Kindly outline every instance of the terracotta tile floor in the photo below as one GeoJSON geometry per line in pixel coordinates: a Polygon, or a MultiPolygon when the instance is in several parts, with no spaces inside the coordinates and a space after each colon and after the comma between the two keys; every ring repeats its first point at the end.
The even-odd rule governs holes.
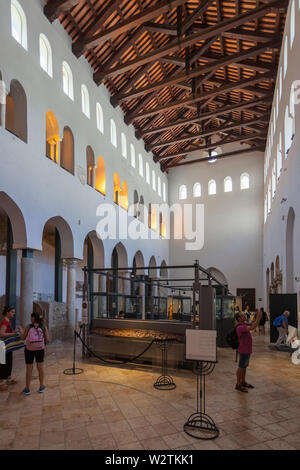
{"type": "Polygon", "coordinates": [[[300,366],[293,365],[288,353],[268,350],[268,336],[264,337],[254,336],[254,351],[246,379],[256,387],[246,395],[234,390],[236,369],[235,354],[231,349],[219,349],[219,362],[211,376],[206,381],[207,412],[216,422],[220,430],[220,436],[212,441],[200,441],[183,433],[183,425],[188,416],[195,411],[196,380],[190,371],[170,371],[178,388],[172,391],[157,391],[152,385],[160,373],[160,369],[144,366],[107,366],[94,359],[82,361],[78,350],[78,367],[84,368],[84,374],[76,376],[63,375],[63,370],[72,366],[72,344],[51,345],[47,348],[46,367],[46,390],[44,394],[36,393],[39,386],[35,369],[30,396],[24,396],[20,393],[24,385],[24,369],[23,351],[14,352],[14,374],[19,383],[10,387],[8,392],[0,392],[0,449],[153,449],[157,450],[178,449],[213,449],[300,449],[300,366]]]}

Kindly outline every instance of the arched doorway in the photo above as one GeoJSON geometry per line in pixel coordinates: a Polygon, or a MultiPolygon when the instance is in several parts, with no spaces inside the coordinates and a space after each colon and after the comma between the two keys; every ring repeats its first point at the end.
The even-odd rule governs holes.
{"type": "Polygon", "coordinates": [[[118,271],[118,268],[127,267],[128,265],[128,258],[126,250],[123,244],[120,241],[114,248],[112,253],[111,260],[111,265],[112,271],[108,273],[107,280],[107,291],[108,295],[107,302],[107,315],[110,319],[116,317],[119,312],[126,310],[125,299],[126,290],[126,286],[128,282],[125,278],[126,278],[126,271],[118,271]]]}
{"type": "MultiPolygon", "coordinates": [[[[22,266],[25,262],[22,257],[28,256],[28,250],[26,250],[27,242],[27,236],[25,222],[23,215],[20,209],[10,197],[4,192],[0,192],[0,315],[5,305],[14,305],[16,308],[16,316],[13,323],[23,323],[22,319],[21,310],[23,315],[24,307],[21,301],[21,292],[24,281],[21,277],[22,266]],[[16,249],[23,248],[22,252],[16,249]]],[[[31,292],[28,292],[29,306],[32,310],[32,298],[33,294],[31,288],[31,292]]]]}

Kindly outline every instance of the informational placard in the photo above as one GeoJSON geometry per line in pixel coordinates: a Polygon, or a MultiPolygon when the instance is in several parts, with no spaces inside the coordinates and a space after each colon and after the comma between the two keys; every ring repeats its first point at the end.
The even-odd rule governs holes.
{"type": "Polygon", "coordinates": [[[186,359],[192,360],[212,362],[216,362],[217,360],[216,335],[217,335],[216,330],[204,330],[186,329],[186,359]]]}

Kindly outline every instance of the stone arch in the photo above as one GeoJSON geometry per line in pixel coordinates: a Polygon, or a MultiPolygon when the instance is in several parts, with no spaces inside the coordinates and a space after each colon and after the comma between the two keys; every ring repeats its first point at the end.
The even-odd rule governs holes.
{"type": "Polygon", "coordinates": [[[149,272],[149,276],[150,278],[154,278],[158,277],[158,270],[153,268],[156,268],[157,266],[156,260],[154,256],[153,256],[150,258],[148,272],[149,272]]]}
{"type": "Polygon", "coordinates": [[[165,260],[163,260],[160,267],[160,277],[163,278],[168,278],[168,272],[167,265],[165,260]]]}
{"type": "Polygon", "coordinates": [[[64,129],[63,134],[63,139],[61,143],[61,157],[60,166],[69,172],[74,176],[74,138],[73,134],[71,130],[67,125],[64,129]]]}
{"type": "Polygon", "coordinates": [[[74,239],[72,231],[68,223],[60,216],[54,216],[46,221],[44,225],[44,229],[47,223],[53,224],[56,228],[58,230],[61,242],[61,258],[63,259],[74,258],[74,239]]]}
{"type": "Polygon", "coordinates": [[[13,79],[10,84],[10,91],[6,99],[6,129],[13,134],[26,143],[27,143],[27,99],[25,91],[21,84],[18,80],[13,79]]]}
{"type": "Polygon", "coordinates": [[[27,248],[27,233],[25,221],[24,217],[20,209],[14,201],[4,192],[0,190],[0,206],[5,212],[8,217],[9,217],[12,228],[13,236],[13,248],[16,249],[27,248]]]}
{"type": "Polygon", "coordinates": [[[291,206],[288,213],[286,229],[286,293],[294,293],[294,232],[295,214],[294,210],[291,206]]]}
{"type": "Polygon", "coordinates": [[[87,146],[86,151],[86,181],[89,186],[94,187],[94,175],[95,159],[94,152],[91,146],[87,146]]]}
{"type": "Polygon", "coordinates": [[[118,267],[127,267],[128,265],[128,257],[126,249],[124,245],[120,242],[119,242],[115,245],[114,249],[116,250],[118,257],[118,267]]]}
{"type": "Polygon", "coordinates": [[[228,285],[228,282],[226,277],[223,272],[218,269],[214,267],[211,267],[206,270],[215,277],[218,281],[224,285],[228,285]]]}
{"type": "Polygon", "coordinates": [[[139,274],[144,274],[144,269],[138,269],[145,266],[145,264],[144,257],[141,251],[139,249],[135,254],[133,258],[133,262],[132,266],[134,266],[134,262],[135,262],[135,266],[137,270],[136,269],[136,274],[141,275],[139,274]]]}
{"type": "Polygon", "coordinates": [[[92,231],[87,234],[85,241],[88,239],[90,240],[93,250],[93,263],[95,268],[104,268],[105,262],[105,254],[103,241],[98,237],[96,231],[92,231]]]}

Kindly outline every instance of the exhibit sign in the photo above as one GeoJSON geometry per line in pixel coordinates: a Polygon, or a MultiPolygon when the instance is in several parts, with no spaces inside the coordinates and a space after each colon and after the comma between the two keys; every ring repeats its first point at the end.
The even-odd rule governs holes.
{"type": "Polygon", "coordinates": [[[186,329],[186,359],[191,360],[203,361],[210,362],[217,362],[217,351],[216,342],[217,334],[216,330],[204,330],[186,329]]]}

